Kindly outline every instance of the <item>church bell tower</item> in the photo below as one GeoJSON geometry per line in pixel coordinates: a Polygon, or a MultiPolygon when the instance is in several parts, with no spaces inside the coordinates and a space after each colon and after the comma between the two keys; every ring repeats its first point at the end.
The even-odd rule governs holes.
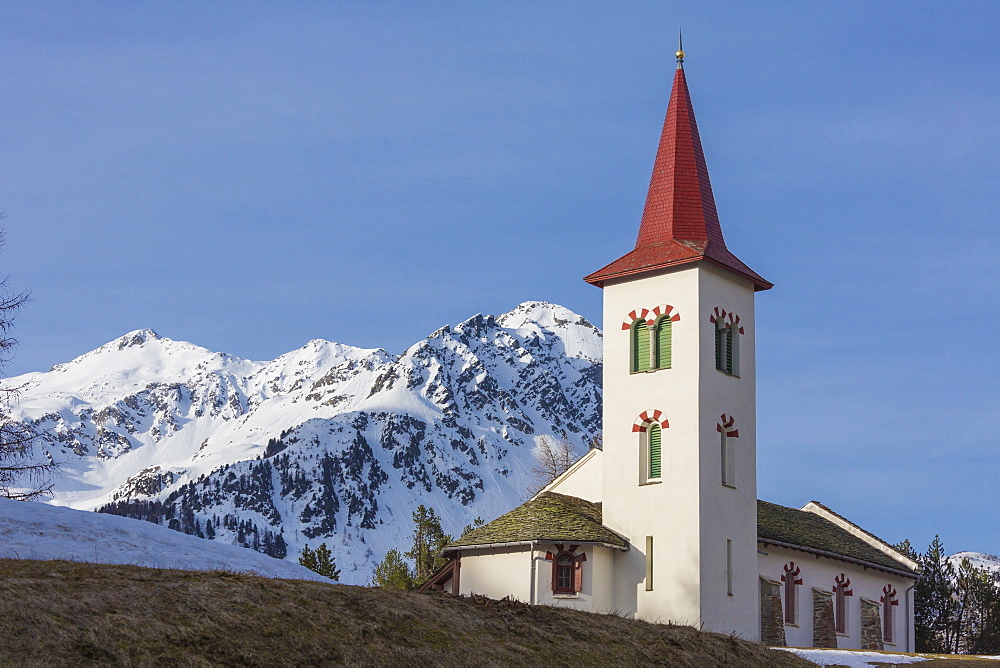
{"type": "Polygon", "coordinates": [[[679,50],[672,90],[634,250],[584,279],[604,290],[603,523],[631,540],[631,550],[616,554],[615,607],[651,621],[672,621],[755,639],[759,634],[756,510],[754,294],[773,287],[730,252],[723,237],[683,67],[684,52],[679,50]]]}

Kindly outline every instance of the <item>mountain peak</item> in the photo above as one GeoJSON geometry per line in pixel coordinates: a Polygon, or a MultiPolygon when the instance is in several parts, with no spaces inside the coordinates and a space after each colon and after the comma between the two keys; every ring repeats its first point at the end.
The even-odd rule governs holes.
{"type": "Polygon", "coordinates": [[[509,328],[517,329],[531,323],[547,328],[564,327],[569,324],[580,325],[593,329],[598,329],[584,318],[566,307],[543,301],[525,301],[510,311],[496,318],[500,325],[509,328]]]}
{"type": "Polygon", "coordinates": [[[150,328],[135,330],[124,335],[117,340],[119,350],[134,346],[141,346],[149,340],[159,340],[163,337],[150,328]]]}

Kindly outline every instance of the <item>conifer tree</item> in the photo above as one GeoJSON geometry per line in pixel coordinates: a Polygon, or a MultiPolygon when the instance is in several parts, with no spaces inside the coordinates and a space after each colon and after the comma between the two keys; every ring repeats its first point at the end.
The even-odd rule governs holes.
{"type": "Polygon", "coordinates": [[[926,552],[921,558],[922,574],[915,588],[914,620],[915,624],[915,649],[919,652],[930,652],[943,653],[949,651],[948,634],[954,615],[953,582],[954,572],[948,560],[940,537],[936,535],[926,552]]]}
{"type": "Polygon", "coordinates": [[[951,599],[953,603],[952,608],[952,617],[946,633],[946,643],[947,651],[951,653],[961,653],[965,648],[967,637],[971,628],[975,625],[974,617],[976,611],[974,591],[977,574],[975,569],[968,558],[963,558],[954,573],[951,599]]]}
{"type": "Polygon", "coordinates": [[[1000,654],[1000,583],[995,575],[990,573],[983,569],[977,569],[977,573],[972,585],[971,593],[975,601],[976,618],[977,624],[971,631],[967,640],[967,651],[972,654],[985,655],[995,655],[1000,654]]]}
{"type": "Polygon", "coordinates": [[[915,550],[909,540],[907,539],[892,546],[896,551],[913,560],[919,562],[921,557],[915,550]]]}
{"type": "Polygon", "coordinates": [[[413,542],[410,550],[404,554],[415,563],[414,578],[417,583],[421,583],[431,576],[436,570],[445,564],[447,560],[440,556],[443,548],[452,540],[451,536],[445,534],[441,526],[440,520],[434,509],[420,505],[413,515],[414,528],[412,535],[413,542]]]}
{"type": "Polygon", "coordinates": [[[339,581],[340,570],[336,567],[334,558],[324,542],[314,552],[308,545],[304,547],[301,555],[299,559],[299,563],[309,569],[334,581],[339,581]]]}
{"type": "Polygon", "coordinates": [[[963,559],[956,569],[949,560],[939,536],[935,537],[924,555],[918,555],[907,540],[894,546],[900,552],[919,561],[923,570],[914,590],[915,606],[914,612],[915,648],[917,652],[992,654],[1000,653],[1000,577],[963,559]]]}
{"type": "Polygon", "coordinates": [[[372,585],[387,590],[394,590],[403,591],[412,590],[416,585],[412,571],[398,550],[394,548],[388,552],[382,562],[377,565],[375,569],[372,585]]]}
{"type": "Polygon", "coordinates": [[[956,570],[953,582],[953,614],[950,627],[946,635],[948,651],[955,653],[993,654],[1000,648],[1000,629],[997,624],[1000,604],[1000,588],[995,575],[983,568],[974,566],[968,558],[963,558],[956,570]]]}
{"type": "Polygon", "coordinates": [[[470,525],[468,525],[463,529],[462,533],[462,537],[463,537],[472,531],[481,527],[485,525],[485,521],[480,517],[476,517],[470,525]]]}

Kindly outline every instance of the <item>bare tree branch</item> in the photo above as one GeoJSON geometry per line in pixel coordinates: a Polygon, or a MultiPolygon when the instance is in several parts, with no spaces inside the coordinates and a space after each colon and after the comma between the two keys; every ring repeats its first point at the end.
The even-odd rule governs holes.
{"type": "Polygon", "coordinates": [[[576,445],[567,438],[555,438],[547,435],[539,437],[535,452],[536,462],[531,471],[531,481],[527,490],[530,497],[535,495],[572,466],[580,456],[576,445]]]}
{"type": "MultiPolygon", "coordinates": [[[[31,426],[14,420],[8,409],[20,398],[20,388],[3,383],[0,387],[0,497],[22,500],[32,500],[51,493],[51,474],[58,468],[50,456],[40,461],[36,452],[37,434],[31,426]]],[[[13,359],[17,341],[11,334],[14,320],[23,306],[31,300],[28,291],[14,293],[9,289],[8,279],[4,278],[0,283],[0,370],[13,359]]],[[[6,230],[0,222],[0,250],[4,247],[6,230]]],[[[1,222],[5,215],[0,211],[1,222]]]]}

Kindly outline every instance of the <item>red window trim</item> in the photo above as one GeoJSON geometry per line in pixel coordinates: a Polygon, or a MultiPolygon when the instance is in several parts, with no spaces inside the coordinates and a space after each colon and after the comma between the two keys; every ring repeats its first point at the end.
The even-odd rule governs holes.
{"type": "Polygon", "coordinates": [[[788,562],[783,569],[784,572],[780,579],[784,584],[784,623],[793,625],[796,624],[796,592],[795,587],[803,584],[803,580],[797,577],[801,574],[800,568],[793,562],[788,562]]]}
{"type": "Polygon", "coordinates": [[[586,554],[582,552],[578,554],[574,554],[580,546],[571,544],[567,550],[562,544],[555,544],[557,552],[546,552],[545,559],[552,562],[551,581],[552,593],[556,595],[570,595],[579,593],[582,589],[582,582],[583,564],[586,560],[586,554]],[[558,586],[559,558],[568,555],[572,560],[572,576],[570,588],[558,586]]]}
{"type": "Polygon", "coordinates": [[[883,636],[885,643],[894,644],[893,624],[894,624],[892,607],[900,605],[897,596],[897,592],[892,584],[887,584],[883,589],[883,596],[879,599],[883,606],[883,636]]]}
{"type": "Polygon", "coordinates": [[[853,596],[850,579],[845,573],[841,573],[834,579],[835,609],[835,630],[837,634],[848,635],[847,622],[847,606],[846,597],[853,596]]]}

